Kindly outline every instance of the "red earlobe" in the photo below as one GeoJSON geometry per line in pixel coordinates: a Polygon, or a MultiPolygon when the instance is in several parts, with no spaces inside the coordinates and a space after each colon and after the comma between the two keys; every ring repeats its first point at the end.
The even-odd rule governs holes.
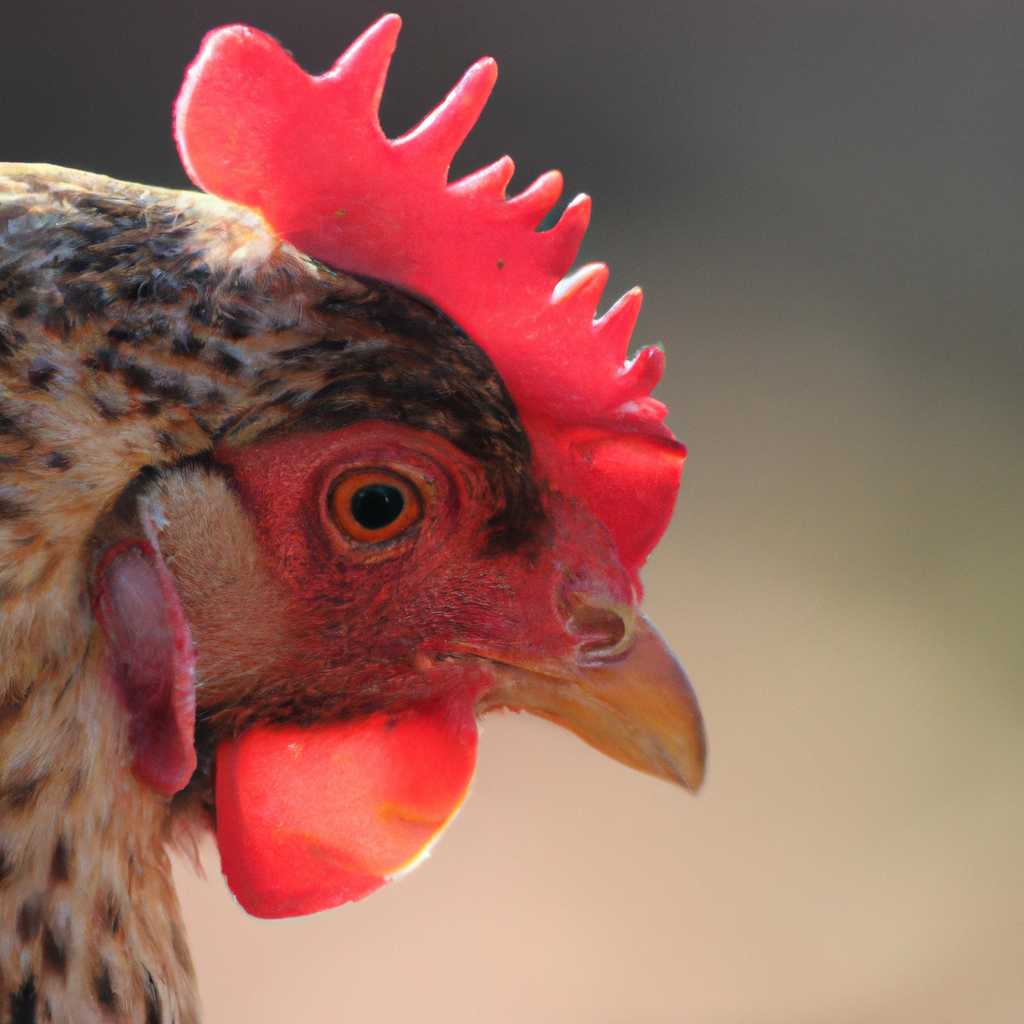
{"type": "Polygon", "coordinates": [[[146,540],[132,538],[108,547],[95,567],[93,577],[93,609],[107,644],[105,674],[130,717],[129,737],[134,753],[133,769],[141,779],[168,796],[185,787],[197,764],[194,743],[195,710],[194,655],[190,630],[172,578],[158,551],[146,540]]]}

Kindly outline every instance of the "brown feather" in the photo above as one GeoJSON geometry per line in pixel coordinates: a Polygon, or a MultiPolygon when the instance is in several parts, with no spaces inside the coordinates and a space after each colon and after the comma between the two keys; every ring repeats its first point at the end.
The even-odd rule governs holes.
{"type": "MultiPolygon", "coordinates": [[[[192,598],[218,609],[205,636],[232,678],[252,676],[275,658],[258,640],[242,650],[226,629],[217,634],[216,614],[231,620],[259,592],[264,614],[271,614],[276,587],[262,572],[241,519],[231,547],[215,550],[203,545],[204,515],[234,516],[231,495],[219,478],[188,469],[162,476],[158,472],[289,429],[316,430],[370,418],[395,422],[443,437],[483,465],[496,498],[490,536],[497,547],[520,544],[538,530],[544,516],[529,470],[529,444],[507,393],[486,355],[443,315],[387,286],[332,272],[277,239],[256,213],[200,194],[161,190],[43,165],[0,164],[0,659],[0,1019],[191,1024],[199,1012],[164,845],[173,837],[172,804],[140,783],[132,773],[123,712],[101,680],[102,641],[90,611],[89,582],[93,557],[101,544],[137,527],[137,499],[149,489],[168,502],[200,487],[209,506],[182,520],[194,545],[194,572],[180,559],[175,569],[192,598]]],[[[203,793],[175,802],[202,809],[203,793]]]]}

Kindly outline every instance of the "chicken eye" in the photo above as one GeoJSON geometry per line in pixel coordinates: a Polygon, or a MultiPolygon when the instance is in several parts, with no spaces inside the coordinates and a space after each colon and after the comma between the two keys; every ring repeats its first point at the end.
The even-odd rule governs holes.
{"type": "Polygon", "coordinates": [[[358,470],[342,477],[335,485],[328,500],[332,519],[342,533],[359,543],[382,543],[399,535],[417,522],[422,515],[422,502],[419,491],[409,480],[385,470],[358,470]]]}

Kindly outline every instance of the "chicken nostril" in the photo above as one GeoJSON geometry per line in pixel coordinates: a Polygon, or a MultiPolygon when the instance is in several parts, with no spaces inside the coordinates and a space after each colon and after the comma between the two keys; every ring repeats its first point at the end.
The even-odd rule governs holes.
{"type": "Polygon", "coordinates": [[[580,638],[578,649],[580,655],[587,659],[612,657],[628,649],[632,640],[633,615],[630,609],[593,604],[575,595],[572,601],[572,611],[567,622],[568,631],[580,638]]]}

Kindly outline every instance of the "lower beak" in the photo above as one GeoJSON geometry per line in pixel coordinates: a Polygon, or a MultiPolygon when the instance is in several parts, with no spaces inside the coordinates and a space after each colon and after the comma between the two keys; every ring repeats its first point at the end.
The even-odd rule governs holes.
{"type": "Polygon", "coordinates": [[[626,612],[623,618],[633,622],[632,638],[624,652],[618,644],[615,653],[606,658],[568,659],[519,665],[491,662],[497,684],[481,697],[474,709],[477,715],[500,707],[531,713],[562,725],[602,752],[628,766],[682,786],[695,793],[703,782],[707,744],[700,710],[686,674],[669,647],[645,617],[626,612]]]}

